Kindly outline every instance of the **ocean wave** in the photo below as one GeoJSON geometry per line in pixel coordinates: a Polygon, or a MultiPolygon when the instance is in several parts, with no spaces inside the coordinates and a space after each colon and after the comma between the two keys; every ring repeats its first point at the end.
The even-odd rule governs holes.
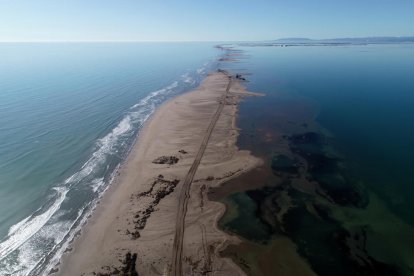
{"type": "Polygon", "coordinates": [[[105,184],[104,179],[102,176],[101,178],[97,178],[91,181],[91,187],[94,193],[95,191],[95,193],[105,184]]]}
{"type": "Polygon", "coordinates": [[[38,215],[32,215],[26,218],[17,224],[11,227],[7,236],[5,240],[0,243],[0,259],[4,258],[16,249],[18,248],[43,227],[52,216],[60,207],[66,196],[68,189],[62,188],[54,188],[57,193],[55,201],[51,205],[47,210],[42,213],[38,215]]]}
{"type": "Polygon", "coordinates": [[[145,97],[136,104],[131,107],[131,109],[135,109],[135,108],[144,106],[150,103],[149,102],[149,101],[160,95],[165,94],[172,91],[174,88],[178,87],[179,83],[178,81],[174,81],[174,82],[167,86],[163,88],[152,92],[147,96],[145,97]]]}
{"type": "MultiPolygon", "coordinates": [[[[55,253],[66,248],[66,247],[62,249],[62,242],[69,236],[78,220],[81,218],[85,208],[81,208],[78,212],[76,220],[65,220],[53,222],[43,227],[36,234],[36,239],[31,240],[22,245],[18,252],[16,259],[18,260],[16,264],[7,266],[4,272],[11,275],[38,275],[42,274],[46,275],[48,271],[41,268],[41,265],[49,262],[48,258],[53,259],[54,252],[55,253]],[[45,254],[43,246],[48,244],[50,248],[49,254],[45,254]]],[[[60,259],[61,254],[59,254],[60,259]]]]}
{"type": "Polygon", "coordinates": [[[181,76],[183,78],[183,82],[189,84],[194,84],[195,82],[195,80],[191,77],[189,73],[186,73],[181,76]]]}
{"type": "MultiPolygon", "coordinates": [[[[95,143],[95,149],[80,169],[53,188],[55,192],[53,200],[30,216],[22,220],[11,227],[6,238],[0,244],[0,259],[5,268],[13,274],[26,275],[39,272],[46,273],[56,265],[65,249],[69,246],[75,235],[86,222],[88,216],[93,210],[98,200],[113,181],[120,164],[118,164],[107,180],[104,175],[109,169],[108,165],[103,168],[109,157],[117,155],[119,151],[125,152],[125,143],[144,123],[154,111],[156,107],[168,97],[178,92],[176,88],[181,84],[186,89],[195,84],[197,79],[197,75],[191,77],[190,73],[186,73],[178,80],[161,89],[153,91],[133,105],[115,127],[107,134],[95,143]],[[72,189],[85,187],[85,184],[95,195],[93,200],[84,203],[82,209],[78,210],[77,219],[65,220],[64,215],[57,217],[58,212],[64,214],[61,206],[68,192],[72,189]],[[42,244],[47,239],[49,243],[47,251],[43,251],[42,244]],[[13,252],[12,258],[5,258],[13,252]]],[[[201,68],[196,71],[199,77],[205,72],[205,68],[201,68]]]]}
{"type": "MultiPolygon", "coordinates": [[[[78,215],[76,219],[72,224],[70,228],[70,231],[66,232],[65,237],[59,242],[60,246],[56,250],[49,262],[46,265],[42,271],[45,273],[49,273],[51,270],[57,266],[59,262],[61,257],[65,251],[73,241],[77,233],[81,231],[81,229],[86,223],[88,219],[92,214],[96,208],[96,204],[102,197],[105,192],[109,187],[107,184],[100,192],[98,188],[99,195],[94,201],[90,203],[91,208],[84,208],[78,211],[78,215]]],[[[118,164],[115,169],[110,176],[109,183],[113,182],[118,171],[120,167],[120,164],[118,164]]]]}
{"type": "Polygon", "coordinates": [[[114,149],[119,139],[122,135],[126,134],[132,130],[133,126],[133,122],[132,121],[136,114],[129,114],[125,116],[111,132],[96,142],[97,148],[92,154],[92,155],[82,166],[80,170],[69,177],[63,182],[66,187],[70,187],[80,182],[90,175],[97,167],[105,162],[108,155],[115,153],[114,149]]]}
{"type": "Polygon", "coordinates": [[[198,74],[200,74],[204,73],[205,68],[204,70],[204,68],[200,68],[196,70],[198,74]]]}
{"type": "MultiPolygon", "coordinates": [[[[59,243],[60,246],[56,248],[54,253],[50,260],[49,261],[43,269],[39,267],[39,272],[43,270],[44,274],[48,274],[51,270],[57,266],[61,257],[70,244],[74,239],[76,235],[84,225],[86,222],[90,214],[93,210],[85,214],[82,214],[84,210],[80,210],[78,218],[73,222],[70,229],[59,243]]],[[[38,274],[35,270],[30,271],[36,273],[31,273],[34,275],[38,274]]]]}

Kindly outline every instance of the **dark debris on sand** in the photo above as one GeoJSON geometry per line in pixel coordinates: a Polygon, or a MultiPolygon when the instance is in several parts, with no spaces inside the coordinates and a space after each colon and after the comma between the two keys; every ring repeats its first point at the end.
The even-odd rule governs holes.
{"type": "Polygon", "coordinates": [[[176,164],[179,160],[180,159],[175,156],[161,156],[152,161],[152,163],[157,164],[166,164],[171,165],[176,164]]]}
{"type": "Polygon", "coordinates": [[[170,180],[166,180],[163,175],[159,175],[157,179],[152,183],[151,187],[148,191],[142,192],[136,195],[137,198],[144,197],[150,197],[153,199],[150,203],[145,210],[137,212],[134,216],[134,229],[132,232],[128,230],[126,232],[127,235],[131,235],[132,239],[136,239],[140,237],[139,229],[140,230],[144,229],[147,221],[151,214],[155,210],[155,206],[158,205],[161,200],[166,196],[173,192],[176,186],[178,185],[179,181],[178,179],[170,180]]]}
{"type": "Polygon", "coordinates": [[[103,276],[117,275],[128,276],[137,276],[139,275],[136,269],[137,252],[132,254],[129,251],[125,256],[124,260],[122,260],[122,265],[119,267],[112,267],[106,266],[101,268],[105,270],[108,272],[93,273],[94,275],[103,276]]]}

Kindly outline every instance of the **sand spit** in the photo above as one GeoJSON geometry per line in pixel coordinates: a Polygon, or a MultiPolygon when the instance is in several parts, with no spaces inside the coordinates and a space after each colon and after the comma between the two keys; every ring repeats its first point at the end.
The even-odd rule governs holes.
{"type": "Polygon", "coordinates": [[[225,72],[215,72],[208,75],[195,90],[176,97],[162,105],[147,122],[141,132],[115,183],[110,187],[80,236],[73,242],[71,252],[63,256],[57,275],[91,275],[95,274],[110,275],[122,272],[132,276],[136,272],[141,275],[244,275],[243,271],[230,260],[219,256],[219,252],[229,243],[239,242],[237,237],[226,234],[217,228],[217,221],[224,211],[224,206],[220,203],[209,201],[207,197],[208,190],[259,165],[261,160],[252,156],[248,151],[239,151],[235,145],[238,133],[235,123],[238,103],[241,97],[259,95],[245,91],[239,79],[231,77],[225,72]],[[178,240],[176,235],[178,218],[183,219],[182,237],[178,240]],[[183,187],[188,191],[183,200],[183,187]],[[193,176],[189,177],[190,172],[195,169],[193,176]],[[205,138],[211,128],[209,139],[205,138]],[[186,212],[182,217],[183,207],[186,212]]]}

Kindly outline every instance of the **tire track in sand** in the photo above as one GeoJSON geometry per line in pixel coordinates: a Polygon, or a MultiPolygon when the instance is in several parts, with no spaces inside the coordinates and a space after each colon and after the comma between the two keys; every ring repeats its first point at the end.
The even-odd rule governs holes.
{"type": "Polygon", "coordinates": [[[173,247],[172,268],[171,275],[178,276],[183,276],[182,267],[183,243],[184,232],[185,226],[185,217],[187,212],[187,208],[188,202],[190,196],[189,191],[196,172],[203,156],[214,128],[217,122],[226,103],[226,98],[229,92],[230,86],[231,88],[232,79],[231,75],[225,74],[229,77],[229,82],[226,88],[226,90],[222,98],[216,111],[211,120],[196,156],[194,161],[187,174],[184,180],[179,198],[179,202],[178,211],[176,219],[176,223],[174,240],[173,247]]]}

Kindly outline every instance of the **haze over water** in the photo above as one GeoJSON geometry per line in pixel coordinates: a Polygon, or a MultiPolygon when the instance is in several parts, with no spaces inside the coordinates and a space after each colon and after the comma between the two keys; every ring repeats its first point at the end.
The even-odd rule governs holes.
{"type": "Polygon", "coordinates": [[[140,127],[157,106],[166,99],[196,86],[200,80],[214,65],[215,58],[219,53],[210,43],[23,43],[0,43],[0,144],[0,275],[38,274],[51,263],[56,263],[60,255],[110,182],[116,169],[125,157],[140,127]]]}

